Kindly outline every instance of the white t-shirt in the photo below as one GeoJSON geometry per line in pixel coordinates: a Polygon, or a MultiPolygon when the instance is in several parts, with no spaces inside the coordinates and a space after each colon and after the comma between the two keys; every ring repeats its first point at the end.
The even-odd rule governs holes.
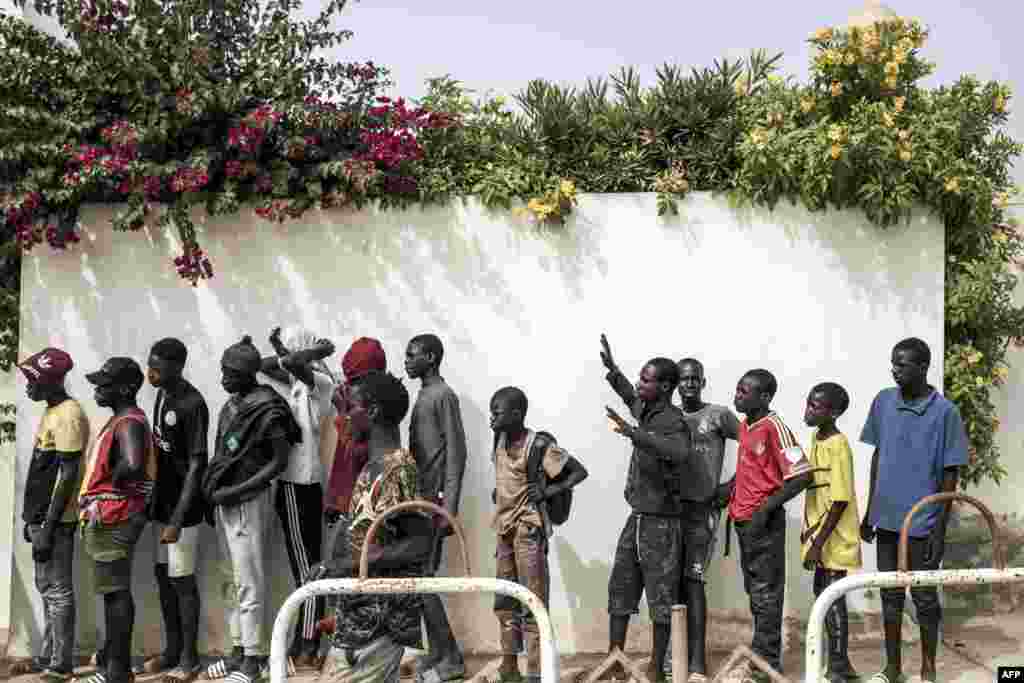
{"type": "Polygon", "coordinates": [[[302,433],[302,442],[294,445],[290,454],[287,469],[278,477],[283,481],[299,484],[323,483],[324,477],[320,456],[320,445],[322,417],[332,417],[335,411],[331,401],[334,385],[329,376],[314,370],[313,375],[315,388],[311,389],[302,381],[294,378],[291,388],[285,396],[291,408],[302,433]]]}

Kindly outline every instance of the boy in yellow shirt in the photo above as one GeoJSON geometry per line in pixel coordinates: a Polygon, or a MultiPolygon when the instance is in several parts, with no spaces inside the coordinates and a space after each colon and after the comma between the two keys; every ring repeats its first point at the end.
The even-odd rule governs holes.
{"type": "MultiPolygon", "coordinates": [[[[853,455],[846,436],[837,430],[836,421],[849,407],[849,396],[845,389],[836,383],[826,382],[815,386],[808,396],[804,419],[807,426],[817,428],[812,437],[809,458],[813,473],[813,484],[806,490],[804,522],[801,535],[803,566],[809,571],[814,570],[813,590],[816,598],[829,585],[845,577],[848,571],[861,568],[859,518],[854,482],[853,455]]],[[[842,683],[858,678],[848,658],[848,616],[845,598],[841,597],[831,607],[826,617],[829,652],[827,678],[830,683],[842,683]]]]}

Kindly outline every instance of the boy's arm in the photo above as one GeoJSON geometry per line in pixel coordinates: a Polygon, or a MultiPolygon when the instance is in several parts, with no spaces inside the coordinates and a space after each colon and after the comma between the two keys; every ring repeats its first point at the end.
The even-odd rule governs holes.
{"type": "Polygon", "coordinates": [[[458,516],[461,493],[468,454],[466,439],[458,398],[454,391],[448,391],[438,404],[439,415],[438,415],[445,438],[445,481],[443,482],[444,506],[452,516],[458,516]]]}
{"type": "Polygon", "coordinates": [[[783,475],[783,486],[768,498],[754,513],[751,520],[752,533],[764,528],[770,515],[808,487],[813,482],[813,474],[806,456],[789,429],[783,426],[774,430],[770,438],[769,449],[783,475]]]}
{"type": "Polygon", "coordinates": [[[247,480],[236,485],[217,490],[213,495],[212,503],[216,505],[231,505],[252,490],[263,488],[287,468],[291,445],[284,436],[270,440],[270,446],[273,450],[273,456],[268,463],[247,480]]]}
{"type": "Polygon", "coordinates": [[[817,565],[822,549],[839,522],[848,505],[848,501],[835,501],[831,505],[827,516],[821,528],[815,537],[805,561],[805,569],[812,570],[817,565]]]}
{"type": "Polygon", "coordinates": [[[563,467],[563,471],[566,475],[564,480],[560,482],[551,484],[546,487],[544,493],[545,499],[549,499],[567,490],[570,490],[584,481],[590,475],[585,467],[577,460],[570,455],[563,467]]]}
{"type": "Polygon", "coordinates": [[[333,343],[325,339],[320,339],[313,348],[291,352],[280,358],[281,367],[312,389],[316,388],[311,364],[316,361],[321,360],[333,354],[335,350],[333,343]]]}
{"type": "Polygon", "coordinates": [[[601,340],[602,350],[600,355],[603,363],[608,371],[606,375],[606,379],[615,391],[622,399],[632,413],[634,410],[634,406],[637,400],[634,387],[620,370],[614,360],[611,353],[610,346],[604,334],[601,334],[601,340]]]}
{"type": "Polygon", "coordinates": [[[870,522],[875,495],[875,486],[878,469],[879,449],[875,448],[872,456],[870,470],[868,500],[865,513],[860,528],[860,532],[862,540],[867,543],[872,543],[875,537],[875,529],[871,526],[870,522]]]}
{"type": "Polygon", "coordinates": [[[756,530],[764,528],[771,513],[781,507],[787,502],[806,489],[812,482],[813,475],[809,471],[786,480],[781,488],[766,499],[762,506],[755,511],[751,520],[751,527],[756,530]]]}

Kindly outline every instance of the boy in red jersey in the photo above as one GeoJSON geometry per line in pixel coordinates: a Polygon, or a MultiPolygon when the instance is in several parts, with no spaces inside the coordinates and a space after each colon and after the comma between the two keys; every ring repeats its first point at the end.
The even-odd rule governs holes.
{"type": "MultiPolygon", "coordinates": [[[[778,671],[782,671],[781,638],[785,575],[785,536],[786,524],[784,504],[808,487],[813,480],[809,463],[791,431],[769,407],[777,389],[777,380],[768,370],[756,369],[746,372],[737,385],[734,400],[735,409],[746,416],[739,425],[736,475],[729,505],[729,515],[737,531],[741,554],[740,561],[754,623],[752,649],[778,671]]],[[[763,672],[751,668],[746,680],[759,681],[768,679],[763,672]]]]}

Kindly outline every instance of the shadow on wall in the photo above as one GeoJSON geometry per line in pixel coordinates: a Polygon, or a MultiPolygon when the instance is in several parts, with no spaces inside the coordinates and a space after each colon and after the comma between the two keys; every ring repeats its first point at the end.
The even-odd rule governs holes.
{"type": "MultiPolygon", "coordinates": [[[[93,208],[83,213],[85,239],[66,254],[31,254],[23,260],[22,357],[50,344],[67,348],[77,363],[68,380],[70,393],[82,400],[95,434],[109,416],[95,405],[84,375],[112,355],[130,355],[143,364],[150,345],[163,336],[179,336],[191,351],[185,375],[202,391],[214,417],[227,399],[219,385],[221,352],[247,332],[268,355],[267,334],[277,325],[302,324],[333,340],[341,351],[357,336],[375,336],[383,341],[392,371],[401,376],[405,343],[415,334],[432,330],[446,342],[442,373],[460,397],[470,450],[461,503],[474,574],[494,574],[488,403],[495,388],[513,383],[530,397],[529,425],[550,430],[592,472],[574,502],[574,516],[552,540],[552,619],[577,651],[600,651],[606,646],[606,581],[617,535],[628,511],[622,495],[630,450],[608,429],[602,407],[618,405],[598,356],[598,336],[607,332],[619,364],[631,379],[653,355],[695,355],[703,359],[711,382],[706,400],[730,406],[733,383],[749,367],[768,366],[781,378],[775,407],[796,431],[806,392],[826,372],[844,382],[853,397],[847,425],[862,421],[875,390],[887,380],[884,363],[893,340],[912,333],[942,344],[941,226],[929,224],[897,228],[882,242],[857,214],[756,213],[745,219],[707,195],[691,195],[683,204],[683,219],[664,223],[656,217],[653,195],[584,196],[566,231],[546,232],[470,203],[390,212],[312,212],[303,220],[280,226],[247,215],[201,223],[201,240],[213,260],[218,277],[195,288],[178,279],[171,264],[178,245],[169,232],[126,234],[109,230],[110,209],[93,208]],[[912,278],[876,271],[897,265],[912,278]]],[[[203,527],[200,581],[204,598],[202,648],[211,652],[227,645],[223,609],[231,578],[210,527],[203,527]]],[[[16,543],[12,622],[18,630],[11,654],[28,652],[27,634],[38,644],[41,613],[27,544],[16,543]]],[[[155,652],[163,641],[152,573],[153,538],[147,533],[135,557],[135,594],[140,606],[135,651],[155,652]]],[[[451,598],[452,620],[467,650],[493,650],[498,640],[491,595],[451,598]]],[[[103,619],[90,595],[91,569],[78,557],[79,645],[87,651],[98,641],[103,619]]],[[[20,384],[15,503],[19,514],[33,431],[42,407],[27,401],[20,384]]],[[[713,566],[712,607],[744,608],[742,585],[731,558],[713,566]]],[[[272,574],[271,616],[292,586],[285,558],[272,574]]],[[[146,386],[139,403],[150,412],[155,393],[146,386]]],[[[449,543],[448,574],[462,572],[449,543]]],[[[797,576],[788,586],[793,593],[809,592],[797,576]]],[[[797,526],[796,501],[789,506],[791,527],[797,526]]],[[[341,353],[328,361],[337,370],[341,353]]]]}

